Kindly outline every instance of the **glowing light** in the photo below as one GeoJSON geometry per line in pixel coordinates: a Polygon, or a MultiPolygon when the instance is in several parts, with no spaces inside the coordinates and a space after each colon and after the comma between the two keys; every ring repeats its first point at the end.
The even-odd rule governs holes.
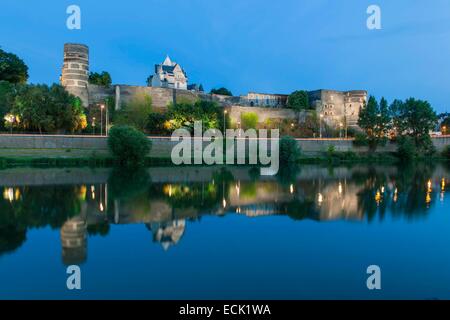
{"type": "Polygon", "coordinates": [[[20,196],[20,189],[18,188],[15,189],[14,197],[16,201],[19,200],[20,196]]]}
{"type": "Polygon", "coordinates": [[[318,199],[317,200],[319,205],[321,205],[323,201],[323,195],[320,193],[318,193],[318,199]]]}
{"type": "Polygon", "coordinates": [[[432,192],[432,184],[431,180],[432,179],[428,180],[427,185],[428,191],[426,192],[432,192]]]}
{"type": "Polygon", "coordinates": [[[294,188],[293,184],[290,184],[290,193],[293,194],[294,192],[294,188]]]}
{"type": "Polygon", "coordinates": [[[381,193],[384,193],[385,192],[385,188],[383,185],[381,188],[381,193]]]}
{"type": "Polygon", "coordinates": [[[10,201],[11,203],[14,199],[14,192],[13,188],[4,188],[3,197],[4,199],[10,201]]]}
{"type": "Polygon", "coordinates": [[[430,193],[427,193],[426,195],[426,199],[425,199],[427,206],[428,208],[429,206],[429,205],[431,202],[431,197],[430,193]]]}
{"type": "Polygon", "coordinates": [[[342,194],[343,191],[342,184],[343,183],[339,182],[338,190],[339,194],[342,194]]]}
{"type": "Polygon", "coordinates": [[[445,190],[446,182],[444,178],[442,178],[441,181],[441,191],[444,192],[445,190]]]}
{"type": "Polygon", "coordinates": [[[375,200],[377,203],[378,206],[381,201],[381,195],[380,191],[377,191],[375,196],[375,200]]]}
{"type": "Polygon", "coordinates": [[[398,198],[398,190],[399,189],[395,188],[393,199],[394,202],[397,202],[398,198]]]}
{"type": "Polygon", "coordinates": [[[99,207],[101,212],[105,211],[104,210],[103,203],[100,203],[100,207],[99,207]]]}
{"type": "Polygon", "coordinates": [[[222,203],[224,209],[226,207],[227,203],[225,199],[224,197],[222,203]]]}
{"type": "Polygon", "coordinates": [[[240,188],[239,184],[236,184],[235,186],[237,195],[239,198],[240,192],[240,188]]]}

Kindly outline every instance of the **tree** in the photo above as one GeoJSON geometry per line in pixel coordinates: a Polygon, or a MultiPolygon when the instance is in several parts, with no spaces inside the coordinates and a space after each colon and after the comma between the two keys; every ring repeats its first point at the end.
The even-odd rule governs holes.
{"type": "Polygon", "coordinates": [[[133,97],[127,104],[123,105],[121,110],[116,112],[116,118],[114,121],[116,124],[132,126],[139,130],[144,131],[148,125],[149,117],[152,111],[152,97],[145,93],[140,93],[133,96],[133,97]]]}
{"type": "Polygon", "coordinates": [[[15,85],[9,82],[5,81],[0,81],[0,130],[3,130],[5,128],[4,124],[5,124],[3,120],[8,113],[10,113],[11,109],[12,109],[15,97],[16,91],[15,85]]]}
{"type": "Polygon", "coordinates": [[[398,135],[402,136],[406,135],[411,136],[414,140],[417,148],[420,149],[429,148],[431,142],[429,133],[435,128],[438,118],[435,112],[432,108],[429,102],[421,100],[417,100],[413,98],[409,98],[404,103],[398,100],[394,101],[390,108],[393,116],[393,121],[398,135]]]}
{"type": "Polygon", "coordinates": [[[229,96],[233,96],[232,95],[231,91],[230,91],[227,89],[223,87],[216,89],[211,89],[210,93],[213,94],[229,96]]]}
{"type": "Polygon", "coordinates": [[[219,107],[216,102],[203,100],[199,100],[194,103],[188,102],[183,102],[170,105],[167,115],[167,119],[165,127],[168,130],[175,130],[179,128],[185,128],[193,132],[194,128],[194,121],[202,121],[202,127],[204,131],[213,128],[220,129],[222,130],[224,126],[223,120],[224,120],[223,112],[224,112],[223,108],[219,107]]]}
{"type": "Polygon", "coordinates": [[[367,105],[362,108],[359,113],[358,126],[366,133],[368,141],[369,146],[371,150],[375,150],[379,143],[386,143],[387,136],[391,121],[388,105],[386,100],[382,98],[379,105],[374,96],[370,96],[367,105]]]}
{"type": "Polygon", "coordinates": [[[110,86],[112,82],[112,81],[111,77],[109,73],[105,71],[104,71],[100,73],[95,72],[91,72],[89,75],[89,83],[92,84],[102,86],[110,86]]]}
{"type": "Polygon", "coordinates": [[[142,163],[149,152],[151,148],[151,142],[144,134],[133,127],[127,126],[113,126],[109,132],[108,143],[109,148],[114,156],[119,162],[122,165],[137,165],[142,163]]]}
{"type": "Polygon", "coordinates": [[[28,78],[28,68],[24,62],[16,55],[12,53],[8,53],[0,49],[0,80],[4,80],[13,83],[18,83],[23,84],[27,82],[28,78]]]}
{"type": "Polygon", "coordinates": [[[87,124],[82,104],[80,99],[68,93],[62,86],[54,84],[50,87],[46,85],[27,85],[18,88],[11,112],[16,118],[18,122],[17,125],[20,129],[29,131],[50,132],[67,131],[74,132],[85,128],[87,124]]]}
{"type": "Polygon", "coordinates": [[[256,129],[256,128],[258,121],[258,117],[257,113],[253,112],[245,112],[241,114],[242,128],[246,130],[247,129],[256,129]]]}
{"type": "Polygon", "coordinates": [[[288,107],[294,110],[299,112],[303,110],[307,110],[310,109],[309,99],[308,94],[306,91],[300,90],[302,91],[295,91],[289,95],[288,100],[288,107]]]}

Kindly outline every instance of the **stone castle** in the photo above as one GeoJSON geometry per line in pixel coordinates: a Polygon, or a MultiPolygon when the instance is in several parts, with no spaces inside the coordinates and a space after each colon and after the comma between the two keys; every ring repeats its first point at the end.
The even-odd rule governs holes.
{"type": "MultiPolygon", "coordinates": [[[[110,97],[114,97],[116,110],[128,102],[137,94],[147,94],[152,97],[152,104],[155,109],[163,112],[169,104],[179,101],[202,99],[216,102],[225,108],[231,108],[231,113],[239,123],[241,110],[251,110],[262,115],[260,122],[269,117],[282,118],[296,118],[295,112],[286,109],[288,94],[277,94],[250,92],[246,95],[236,96],[227,96],[205,93],[199,90],[199,85],[189,85],[186,72],[178,63],[174,62],[167,56],[163,63],[155,65],[154,74],[147,79],[147,86],[136,86],[116,84],[108,87],[89,84],[89,49],[86,45],[80,44],[66,43],[64,47],[64,61],[60,81],[67,91],[80,98],[86,107],[101,103],[110,97]]],[[[367,91],[362,90],[344,91],[328,90],[323,89],[308,92],[310,103],[325,122],[329,125],[337,128],[343,124],[349,127],[357,126],[359,111],[367,101],[367,91]]]]}

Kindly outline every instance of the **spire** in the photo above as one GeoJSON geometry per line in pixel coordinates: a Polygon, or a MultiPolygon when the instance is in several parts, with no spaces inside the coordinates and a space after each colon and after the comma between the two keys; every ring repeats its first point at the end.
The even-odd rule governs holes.
{"type": "Polygon", "coordinates": [[[174,65],[173,64],[169,56],[167,54],[166,57],[163,63],[163,65],[170,66],[174,65]]]}

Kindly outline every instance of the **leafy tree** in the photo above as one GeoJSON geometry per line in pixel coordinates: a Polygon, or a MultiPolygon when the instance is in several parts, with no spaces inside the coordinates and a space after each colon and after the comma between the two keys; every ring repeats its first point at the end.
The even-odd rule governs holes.
{"type": "Polygon", "coordinates": [[[3,130],[5,128],[4,123],[4,119],[6,115],[6,114],[10,113],[11,110],[13,106],[16,93],[16,86],[13,84],[9,82],[5,81],[0,81],[0,130],[3,130]]]}
{"type": "Polygon", "coordinates": [[[420,149],[430,149],[430,144],[431,142],[429,132],[435,128],[438,117],[428,101],[418,100],[410,98],[403,102],[396,100],[392,103],[390,109],[393,116],[393,121],[398,135],[402,136],[406,135],[410,136],[414,139],[416,147],[420,149]]]}
{"type": "Polygon", "coordinates": [[[227,89],[223,87],[216,89],[213,88],[210,92],[212,94],[223,95],[228,96],[232,96],[232,92],[227,89]]]}
{"type": "MultiPolygon", "coordinates": [[[[204,92],[204,88],[202,84],[200,84],[199,89],[200,92],[204,92]]],[[[230,91],[230,93],[231,93],[231,92],[230,91]]]]}
{"type": "MultiPolygon", "coordinates": [[[[224,119],[224,109],[218,106],[217,102],[203,100],[199,100],[193,103],[189,102],[183,102],[170,105],[167,115],[168,120],[164,123],[167,130],[175,130],[179,128],[185,128],[193,132],[195,121],[202,121],[202,127],[204,131],[212,128],[223,129],[224,125],[223,121],[224,119]]],[[[226,116],[224,121],[227,121],[226,116]]]]}
{"type": "Polygon", "coordinates": [[[253,112],[245,112],[241,114],[241,118],[242,124],[243,129],[256,129],[256,127],[258,123],[258,117],[257,113],[253,112]]]}
{"type": "Polygon", "coordinates": [[[375,150],[379,143],[385,143],[387,134],[389,129],[391,120],[390,117],[388,105],[386,100],[382,98],[379,105],[374,96],[370,96],[367,105],[362,108],[359,113],[358,125],[364,131],[367,136],[368,143],[371,150],[375,150]]]}
{"type": "Polygon", "coordinates": [[[80,99],[68,93],[62,86],[54,84],[50,87],[46,85],[28,85],[19,87],[17,92],[11,112],[18,120],[17,127],[23,130],[45,132],[71,131],[72,132],[84,129],[87,124],[82,104],[80,99]]]}
{"type": "Polygon", "coordinates": [[[110,86],[112,83],[112,79],[109,73],[105,71],[104,71],[100,73],[95,72],[91,72],[89,75],[89,83],[92,84],[102,86],[110,86]]]}
{"type": "Polygon", "coordinates": [[[397,153],[400,159],[401,160],[405,162],[413,160],[416,155],[416,146],[414,142],[413,138],[412,138],[408,136],[403,136],[398,139],[398,148],[397,153]]]}
{"type": "Polygon", "coordinates": [[[279,151],[279,155],[280,163],[283,164],[292,164],[297,162],[300,157],[301,153],[301,150],[297,142],[293,137],[289,136],[285,136],[280,139],[279,151]]]}
{"type": "Polygon", "coordinates": [[[309,99],[308,94],[307,92],[302,90],[303,91],[296,91],[290,94],[288,98],[288,107],[294,110],[299,112],[303,110],[307,110],[310,109],[309,99]]]}
{"type": "Polygon", "coordinates": [[[114,121],[116,124],[133,126],[139,130],[144,131],[148,125],[149,117],[152,111],[152,100],[151,96],[145,93],[141,93],[134,96],[127,104],[123,105],[121,110],[116,112],[116,116],[114,121]]]}
{"type": "Polygon", "coordinates": [[[155,112],[153,112],[149,114],[146,129],[147,132],[153,134],[167,134],[168,130],[166,129],[165,124],[168,119],[167,114],[163,113],[155,112]]]}
{"type": "Polygon", "coordinates": [[[8,53],[0,49],[0,80],[4,80],[13,83],[18,83],[23,84],[27,82],[28,78],[28,68],[24,62],[16,55],[12,53],[8,53]]]}
{"type": "Polygon", "coordinates": [[[109,132],[108,143],[109,148],[120,165],[137,165],[142,163],[149,152],[151,148],[151,142],[144,134],[133,127],[129,126],[113,126],[109,132]]]}

